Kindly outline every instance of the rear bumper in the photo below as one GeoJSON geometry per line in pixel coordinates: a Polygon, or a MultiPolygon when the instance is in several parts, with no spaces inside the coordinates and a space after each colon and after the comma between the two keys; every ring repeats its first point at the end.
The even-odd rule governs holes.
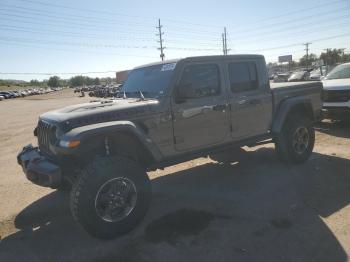
{"type": "Polygon", "coordinates": [[[24,147],[22,151],[18,154],[17,159],[18,164],[21,165],[24,172],[28,180],[37,185],[45,187],[57,188],[61,184],[62,178],[62,173],[60,167],[50,161],[44,156],[40,152],[38,148],[35,148],[31,145],[27,145],[29,146],[24,147]]]}

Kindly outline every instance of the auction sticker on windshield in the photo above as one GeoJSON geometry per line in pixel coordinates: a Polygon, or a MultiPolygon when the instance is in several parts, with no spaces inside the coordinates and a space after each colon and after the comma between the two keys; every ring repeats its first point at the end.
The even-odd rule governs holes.
{"type": "Polygon", "coordinates": [[[176,63],[172,63],[168,64],[165,64],[162,66],[161,71],[171,71],[175,69],[176,65],[176,63]]]}

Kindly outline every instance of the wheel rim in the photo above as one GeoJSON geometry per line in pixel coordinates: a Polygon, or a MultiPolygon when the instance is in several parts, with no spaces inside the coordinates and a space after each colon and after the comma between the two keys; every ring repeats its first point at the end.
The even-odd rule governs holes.
{"type": "Polygon", "coordinates": [[[95,209],[98,216],[102,219],[107,222],[116,222],[120,221],[124,219],[132,212],[136,205],[137,197],[137,192],[135,184],[129,179],[124,177],[119,177],[110,180],[104,183],[99,189],[96,195],[95,202],[95,209]]]}
{"type": "Polygon", "coordinates": [[[308,129],[305,127],[300,127],[298,128],[297,128],[293,135],[293,147],[296,153],[301,154],[303,154],[307,149],[309,145],[309,140],[310,138],[308,129]]]}

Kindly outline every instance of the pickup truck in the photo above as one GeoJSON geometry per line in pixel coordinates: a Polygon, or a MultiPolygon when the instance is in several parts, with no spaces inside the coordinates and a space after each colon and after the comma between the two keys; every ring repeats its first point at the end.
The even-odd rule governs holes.
{"type": "Polygon", "coordinates": [[[324,102],[323,107],[323,114],[324,118],[335,120],[350,120],[350,63],[346,63],[337,66],[324,78],[323,83],[323,98],[324,102]]]}
{"type": "Polygon", "coordinates": [[[129,231],[135,227],[145,215],[150,203],[151,195],[151,185],[147,172],[200,157],[215,156],[239,147],[275,143],[278,154],[285,162],[298,164],[307,160],[312,153],[315,141],[314,121],[319,120],[322,106],[321,93],[323,84],[319,82],[278,84],[270,87],[264,56],[256,55],[218,56],[194,57],[151,64],[133,69],[116,98],[71,106],[41,115],[34,133],[38,140],[38,147],[26,146],[19,154],[17,159],[28,179],[37,185],[59,189],[70,188],[70,206],[73,217],[90,235],[100,238],[112,238],[129,231]]]}

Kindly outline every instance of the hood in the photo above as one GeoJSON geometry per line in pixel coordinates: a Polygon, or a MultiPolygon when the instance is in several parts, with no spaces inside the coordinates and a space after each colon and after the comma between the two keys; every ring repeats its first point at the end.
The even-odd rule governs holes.
{"type": "Polygon", "coordinates": [[[324,80],[322,81],[323,85],[323,88],[326,90],[350,90],[350,79],[348,78],[346,79],[342,79],[324,80]]]}
{"type": "Polygon", "coordinates": [[[137,99],[119,99],[115,100],[103,100],[98,102],[94,102],[75,105],[48,112],[40,116],[40,119],[58,124],[63,126],[65,130],[66,130],[82,126],[104,122],[122,120],[129,120],[143,115],[150,114],[157,108],[159,101],[157,100],[147,100],[141,101],[137,99]]]}

